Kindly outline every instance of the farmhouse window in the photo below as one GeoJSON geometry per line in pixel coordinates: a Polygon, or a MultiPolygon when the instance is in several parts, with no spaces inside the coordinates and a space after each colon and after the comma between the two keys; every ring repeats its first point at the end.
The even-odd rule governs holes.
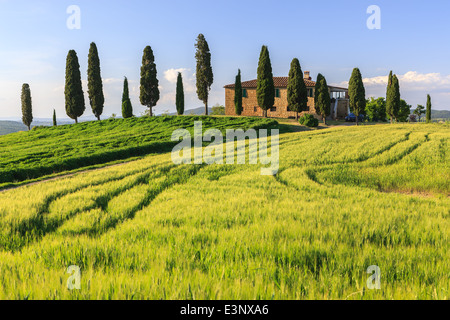
{"type": "Polygon", "coordinates": [[[275,97],[278,98],[280,97],[280,90],[279,89],[275,89],[275,97]]]}
{"type": "Polygon", "coordinates": [[[242,89],[242,96],[245,98],[247,98],[247,90],[246,89],[242,89]]]}

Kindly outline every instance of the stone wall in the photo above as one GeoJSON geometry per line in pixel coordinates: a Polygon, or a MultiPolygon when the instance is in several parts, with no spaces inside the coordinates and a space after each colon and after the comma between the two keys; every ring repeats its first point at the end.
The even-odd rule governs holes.
{"type": "MultiPolygon", "coordinates": [[[[267,117],[282,118],[295,118],[296,112],[288,111],[287,106],[287,88],[278,88],[280,92],[280,97],[275,99],[273,111],[269,110],[267,112],[267,117]]],[[[263,110],[258,106],[256,94],[256,89],[247,89],[247,97],[242,99],[243,101],[243,107],[242,116],[263,116],[263,110]]],[[[234,88],[225,88],[225,114],[231,116],[236,116],[235,110],[234,99],[234,88]]],[[[309,111],[298,114],[301,115],[304,113],[310,113],[319,119],[319,116],[315,114],[314,102],[314,98],[308,96],[308,103],[309,111]]]]}

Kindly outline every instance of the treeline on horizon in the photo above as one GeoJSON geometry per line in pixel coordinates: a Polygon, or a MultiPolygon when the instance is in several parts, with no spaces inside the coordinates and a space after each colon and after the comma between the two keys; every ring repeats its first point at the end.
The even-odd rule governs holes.
{"type": "MultiPolygon", "coordinates": [[[[356,115],[356,125],[358,125],[358,116],[363,113],[372,121],[386,121],[388,117],[392,123],[407,121],[411,107],[400,96],[399,82],[396,75],[390,72],[387,86],[386,99],[382,98],[366,100],[364,86],[359,68],[354,68],[349,83],[348,93],[350,111],[356,115]]],[[[66,60],[65,91],[65,106],[66,114],[77,123],[80,116],[84,113],[86,108],[81,79],[80,67],[76,51],[69,50],[66,60]]],[[[153,117],[153,108],[157,103],[160,97],[159,84],[154,54],[151,46],[146,46],[143,52],[142,63],[140,73],[140,103],[148,108],[148,115],[153,117]]],[[[205,104],[205,115],[208,115],[208,99],[213,79],[213,73],[211,65],[211,53],[207,42],[203,34],[199,34],[196,40],[196,90],[198,98],[205,104]]],[[[258,105],[263,111],[263,115],[267,118],[267,110],[274,106],[275,92],[271,62],[267,46],[263,45],[260,54],[257,71],[257,99],[258,105]]],[[[99,121],[104,109],[104,98],[101,74],[100,61],[96,44],[92,42],[89,49],[87,77],[89,102],[94,115],[99,121]]],[[[299,113],[309,110],[306,86],[303,79],[303,73],[298,59],[294,58],[291,63],[288,80],[287,93],[288,109],[296,113],[297,121],[299,113]]],[[[314,100],[316,112],[321,116],[326,126],[326,119],[331,113],[330,105],[331,101],[325,76],[319,73],[316,80],[314,100]]],[[[29,130],[33,119],[32,112],[31,89],[26,82],[22,87],[21,101],[22,109],[22,120],[29,130]]],[[[129,95],[128,80],[125,75],[123,84],[122,105],[122,118],[128,118],[133,117],[133,110],[129,95]]],[[[182,75],[179,71],[177,76],[176,91],[176,107],[178,116],[184,114],[184,92],[182,75]]],[[[235,113],[240,116],[243,110],[242,103],[242,89],[240,68],[235,81],[235,113]]],[[[431,98],[428,94],[426,108],[419,104],[413,113],[417,116],[426,115],[426,122],[431,122],[431,98]]],[[[55,109],[53,111],[53,125],[57,126],[55,109]]]]}

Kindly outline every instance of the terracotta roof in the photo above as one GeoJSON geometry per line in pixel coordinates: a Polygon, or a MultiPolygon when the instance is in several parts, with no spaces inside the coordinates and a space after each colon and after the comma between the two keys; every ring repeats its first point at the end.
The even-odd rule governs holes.
{"type": "MultiPolygon", "coordinates": [[[[279,88],[283,88],[287,87],[288,81],[288,77],[273,77],[274,82],[274,86],[279,88]]],[[[242,88],[256,88],[257,86],[257,81],[255,78],[254,80],[246,81],[242,82],[242,88]]],[[[307,87],[314,87],[315,85],[315,81],[304,79],[304,81],[307,87]]],[[[235,88],[235,83],[224,86],[224,88],[235,88]]]]}

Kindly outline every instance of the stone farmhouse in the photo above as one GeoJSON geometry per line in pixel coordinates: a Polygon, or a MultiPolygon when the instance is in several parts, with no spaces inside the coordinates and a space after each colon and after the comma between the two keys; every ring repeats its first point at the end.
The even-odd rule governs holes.
{"type": "MultiPolygon", "coordinates": [[[[287,91],[288,77],[274,77],[275,95],[275,100],[274,105],[271,109],[267,110],[267,116],[277,118],[295,118],[295,112],[289,111],[287,100],[287,91]]],[[[349,111],[348,89],[339,87],[329,86],[331,100],[330,111],[330,119],[343,119],[348,115],[349,111]]],[[[257,80],[246,81],[242,82],[243,97],[242,102],[243,107],[242,116],[263,116],[263,110],[258,106],[256,94],[257,80]]],[[[305,113],[310,113],[320,120],[320,116],[316,114],[314,106],[315,82],[311,79],[309,71],[304,71],[304,81],[306,85],[308,94],[308,104],[309,110],[305,112],[300,113],[299,117],[305,113]]],[[[231,116],[236,116],[235,109],[234,99],[235,91],[234,93],[235,84],[230,84],[225,86],[225,114],[231,116]]]]}

